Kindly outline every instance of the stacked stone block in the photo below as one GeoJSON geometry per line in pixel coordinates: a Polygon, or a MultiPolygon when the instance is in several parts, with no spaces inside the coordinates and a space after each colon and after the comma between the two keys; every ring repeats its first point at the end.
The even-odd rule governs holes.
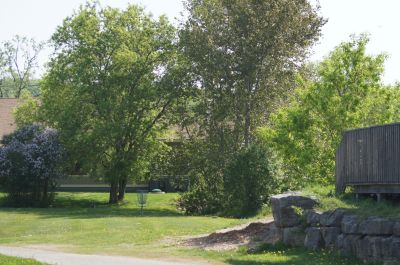
{"type": "Polygon", "coordinates": [[[341,255],[351,255],[356,257],[365,262],[383,262],[387,265],[395,264],[400,265],[400,220],[396,220],[388,218],[376,217],[361,218],[343,209],[338,209],[321,213],[314,211],[313,208],[317,203],[315,199],[303,196],[298,193],[288,193],[271,197],[271,201],[273,213],[276,225],[281,231],[281,238],[283,242],[289,246],[304,246],[312,250],[317,250],[323,248],[327,248],[338,251],[341,255]]]}

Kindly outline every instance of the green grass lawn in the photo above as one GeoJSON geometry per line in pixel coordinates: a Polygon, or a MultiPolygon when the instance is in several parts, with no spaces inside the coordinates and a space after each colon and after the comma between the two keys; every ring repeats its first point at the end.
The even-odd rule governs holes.
{"type": "Polygon", "coordinates": [[[38,209],[26,208],[22,209],[8,208],[0,208],[0,244],[5,245],[23,246],[30,245],[43,245],[47,248],[53,248],[69,252],[120,255],[155,258],[176,257],[184,258],[193,257],[210,260],[210,264],[255,265],[282,265],[319,264],[323,265],[338,264],[348,265],[357,263],[326,252],[310,252],[303,249],[267,249],[257,254],[249,254],[244,251],[230,251],[216,252],[193,249],[177,245],[177,238],[187,236],[210,233],[216,230],[244,223],[250,221],[245,219],[235,219],[210,216],[187,216],[176,210],[175,205],[177,194],[149,194],[148,204],[142,217],[136,203],[136,194],[127,194],[126,203],[116,206],[107,206],[108,193],[59,193],[53,206],[47,209],[38,209]]]}
{"type": "Polygon", "coordinates": [[[53,207],[48,209],[24,209],[4,208],[0,209],[0,226],[7,229],[0,229],[0,244],[25,245],[42,244],[60,246],[64,250],[89,253],[107,253],[129,255],[149,255],[149,246],[162,251],[168,243],[173,241],[168,238],[208,233],[223,228],[236,225],[245,222],[246,220],[199,216],[189,217],[176,210],[174,204],[177,194],[149,194],[148,204],[142,217],[136,203],[136,194],[128,194],[125,204],[117,206],[107,206],[107,193],[59,193],[53,207]]]}
{"type": "Polygon", "coordinates": [[[11,257],[0,255],[0,264],[3,265],[45,265],[45,264],[35,261],[31,259],[26,259],[11,257]]]}
{"type": "Polygon", "coordinates": [[[245,249],[234,252],[207,252],[206,254],[203,252],[199,252],[198,255],[201,256],[207,255],[208,258],[212,257],[216,260],[219,260],[232,265],[362,265],[365,264],[353,258],[349,258],[343,257],[329,251],[324,250],[315,252],[302,248],[288,248],[281,245],[279,246],[265,246],[260,252],[253,254],[249,254],[245,249]]]}
{"type": "Polygon", "coordinates": [[[336,195],[335,192],[335,187],[332,185],[321,186],[315,185],[304,190],[305,194],[314,195],[319,199],[320,203],[318,206],[318,210],[323,211],[339,208],[343,208],[348,209],[355,214],[359,215],[361,217],[376,216],[389,217],[393,217],[400,218],[400,200],[385,200],[378,202],[374,199],[370,197],[361,197],[357,200],[354,194],[350,192],[344,194],[336,195]]]}

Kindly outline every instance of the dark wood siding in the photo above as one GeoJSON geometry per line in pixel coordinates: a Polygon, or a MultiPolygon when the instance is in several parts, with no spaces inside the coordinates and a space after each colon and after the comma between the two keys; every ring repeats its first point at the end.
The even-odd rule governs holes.
{"type": "Polygon", "coordinates": [[[355,186],[360,185],[381,185],[400,184],[400,124],[389,124],[391,125],[378,126],[353,130],[345,132],[342,140],[338,147],[336,155],[336,184],[338,193],[344,191],[345,187],[349,185],[355,186]]]}

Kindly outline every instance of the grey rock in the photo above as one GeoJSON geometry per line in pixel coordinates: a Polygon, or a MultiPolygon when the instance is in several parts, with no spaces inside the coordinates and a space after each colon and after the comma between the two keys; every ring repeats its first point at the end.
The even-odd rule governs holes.
{"type": "Polygon", "coordinates": [[[304,229],[301,227],[289,227],[287,228],[283,228],[282,231],[282,235],[283,243],[288,246],[297,247],[304,246],[304,242],[306,234],[305,233],[304,229]]]}
{"type": "Polygon", "coordinates": [[[400,237],[383,237],[382,240],[382,256],[384,260],[399,259],[400,259],[400,237]]]}
{"type": "Polygon", "coordinates": [[[353,242],[353,248],[355,248],[354,253],[354,254],[356,257],[364,262],[370,262],[371,260],[372,252],[369,243],[368,237],[359,237],[358,239],[353,242]]]}
{"type": "Polygon", "coordinates": [[[340,234],[337,239],[336,246],[336,247],[339,252],[344,250],[345,246],[344,246],[346,238],[347,235],[343,234],[340,234]]]}
{"type": "Polygon", "coordinates": [[[321,229],[322,239],[323,237],[325,247],[332,249],[333,249],[337,246],[338,242],[338,238],[341,233],[341,229],[337,227],[322,227],[321,229]]]}
{"type": "Polygon", "coordinates": [[[400,221],[396,221],[393,227],[393,235],[396,236],[400,236],[400,221]]]}
{"type": "Polygon", "coordinates": [[[362,238],[360,235],[352,235],[342,234],[338,236],[337,244],[338,250],[341,255],[349,256],[357,254],[356,253],[357,247],[356,245],[358,241],[362,238]]]}
{"type": "Polygon", "coordinates": [[[384,256],[384,237],[374,236],[369,236],[364,238],[366,242],[368,249],[368,256],[366,260],[369,262],[379,262],[383,260],[384,256]]]}
{"type": "Polygon", "coordinates": [[[342,251],[343,251],[342,253],[346,255],[351,255],[355,256],[357,252],[357,243],[363,238],[359,235],[345,235],[343,247],[342,251]]]}
{"type": "Polygon", "coordinates": [[[390,258],[392,259],[388,259],[384,260],[384,261],[383,265],[398,265],[400,264],[400,260],[398,259],[390,258]]]}
{"type": "Polygon", "coordinates": [[[358,232],[358,217],[354,215],[344,215],[342,219],[341,226],[342,233],[349,234],[357,234],[358,232]]]}
{"type": "Polygon", "coordinates": [[[314,251],[319,249],[323,247],[325,245],[324,244],[320,228],[316,227],[311,227],[306,230],[306,236],[304,242],[304,246],[308,248],[309,249],[314,250],[314,251]]]}
{"type": "Polygon", "coordinates": [[[284,194],[276,195],[271,197],[272,212],[277,227],[292,227],[300,225],[302,222],[302,216],[295,210],[295,206],[304,210],[308,209],[312,209],[317,203],[315,199],[308,197],[303,196],[299,193],[286,193],[284,194]]]}
{"type": "Polygon", "coordinates": [[[392,253],[393,237],[384,237],[382,240],[382,249],[383,247],[382,254],[384,259],[391,259],[392,257],[392,253]]]}
{"type": "Polygon", "coordinates": [[[343,209],[334,209],[336,210],[325,212],[323,213],[320,218],[320,222],[321,226],[336,227],[340,227],[344,214],[345,216],[346,211],[343,209]]]}
{"type": "Polygon", "coordinates": [[[400,237],[393,237],[391,247],[391,257],[393,258],[400,259],[400,237]]]}
{"type": "Polygon", "coordinates": [[[395,222],[386,218],[376,217],[369,217],[363,221],[359,224],[358,231],[360,234],[369,235],[392,235],[393,231],[394,223],[395,222]]]}
{"type": "Polygon", "coordinates": [[[316,212],[313,210],[307,210],[305,211],[304,212],[304,216],[306,220],[307,225],[315,227],[320,225],[320,220],[321,214],[316,212]]]}

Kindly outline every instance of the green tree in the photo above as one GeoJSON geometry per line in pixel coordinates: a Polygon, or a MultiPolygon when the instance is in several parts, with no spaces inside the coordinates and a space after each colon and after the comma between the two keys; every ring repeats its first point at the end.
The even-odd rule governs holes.
{"type": "Polygon", "coordinates": [[[44,79],[41,111],[47,122],[59,130],[62,138],[67,146],[72,157],[84,165],[86,170],[103,173],[111,185],[109,202],[114,203],[123,200],[128,179],[138,177],[146,166],[160,144],[157,140],[167,125],[166,114],[174,102],[182,93],[182,68],[176,47],[176,30],[163,15],[156,21],[141,8],[132,4],[124,10],[112,8],[101,8],[96,4],[87,4],[65,20],[52,37],[52,41],[56,48],[56,56],[51,60],[48,74],[44,79]]]}
{"type": "Polygon", "coordinates": [[[383,117],[388,114],[382,106],[380,111],[374,108],[387,98],[388,91],[382,89],[381,79],[385,57],[384,55],[371,56],[366,54],[367,36],[363,35],[359,37],[353,37],[351,41],[340,44],[326,59],[317,66],[316,80],[306,80],[299,78],[299,86],[289,105],[278,110],[271,118],[271,126],[261,129],[260,135],[278,151],[284,162],[288,179],[287,185],[297,187],[312,181],[325,182],[333,182],[336,148],[341,139],[343,131],[362,126],[367,126],[394,119],[396,113],[390,114],[388,119],[383,117]],[[374,117],[367,117],[365,113],[375,113],[374,117]]]}
{"type": "Polygon", "coordinates": [[[44,47],[45,43],[43,42],[38,42],[33,39],[16,35],[12,40],[1,43],[0,48],[0,97],[12,97],[19,98],[24,89],[30,90],[32,94],[37,95],[38,93],[38,86],[34,76],[38,66],[38,56],[44,47]]]}
{"type": "Polygon", "coordinates": [[[325,21],[318,14],[318,7],[314,7],[304,0],[300,1],[284,1],[280,0],[262,1],[190,0],[185,3],[190,16],[181,33],[181,39],[185,53],[190,59],[193,64],[193,70],[204,93],[202,103],[205,110],[203,115],[208,116],[209,126],[224,129],[233,128],[233,143],[248,145],[251,140],[251,135],[255,128],[262,123],[276,96],[285,92],[288,84],[296,70],[308,53],[308,49],[320,37],[320,30],[325,21]]]}
{"type": "Polygon", "coordinates": [[[25,90],[23,90],[19,99],[19,103],[17,107],[13,110],[13,113],[16,124],[18,128],[21,128],[31,124],[40,122],[39,114],[40,102],[40,98],[36,98],[32,96],[32,95],[29,91],[25,90]]]}
{"type": "Polygon", "coordinates": [[[271,152],[268,152],[267,148],[259,144],[253,145],[241,150],[228,165],[224,183],[225,184],[224,191],[226,195],[225,205],[225,210],[229,215],[238,216],[247,216],[256,213],[260,210],[263,204],[268,203],[270,196],[279,192],[278,177],[278,169],[275,163],[271,152]]]}
{"type": "Polygon", "coordinates": [[[184,127],[189,129],[192,142],[189,146],[197,146],[192,150],[194,171],[202,176],[200,180],[215,198],[223,193],[223,177],[227,164],[241,149],[249,146],[254,139],[256,128],[266,123],[269,114],[292,87],[294,73],[298,70],[312,45],[319,38],[321,28],[325,21],[319,14],[319,8],[311,5],[305,0],[279,0],[265,1],[243,0],[188,0],[185,5],[189,15],[180,32],[180,44],[184,54],[191,63],[191,71],[198,88],[197,97],[188,103],[181,119],[184,127]],[[191,120],[194,125],[188,126],[191,120]]]}

